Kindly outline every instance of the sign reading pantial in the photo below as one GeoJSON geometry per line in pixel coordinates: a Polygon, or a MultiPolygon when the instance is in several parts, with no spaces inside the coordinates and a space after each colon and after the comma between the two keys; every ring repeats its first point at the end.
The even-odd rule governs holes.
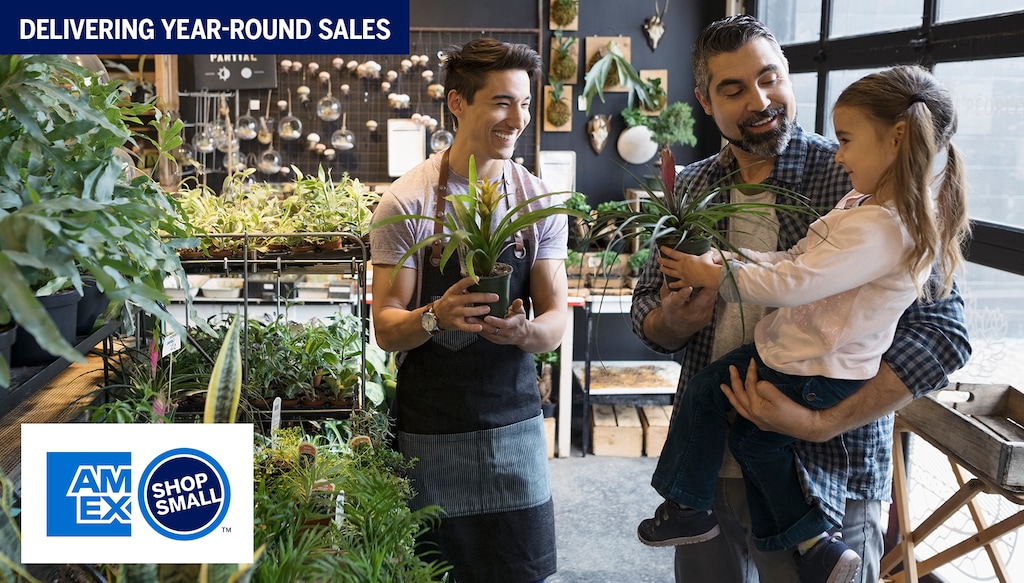
{"type": "Polygon", "coordinates": [[[253,555],[253,426],[245,424],[27,424],[22,426],[22,563],[249,563],[253,555]]]}

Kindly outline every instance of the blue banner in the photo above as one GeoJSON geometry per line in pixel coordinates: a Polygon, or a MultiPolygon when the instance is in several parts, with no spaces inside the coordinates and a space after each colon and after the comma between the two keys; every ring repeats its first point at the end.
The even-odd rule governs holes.
{"type": "Polygon", "coordinates": [[[406,54],[410,51],[409,30],[409,0],[386,0],[374,2],[342,1],[320,9],[311,9],[285,3],[277,9],[231,4],[209,4],[198,17],[195,8],[183,8],[179,5],[141,8],[126,12],[123,6],[100,7],[94,4],[67,5],[57,12],[49,5],[30,3],[11,3],[0,18],[0,52],[15,54],[208,54],[213,53],[256,54],[406,54]]]}

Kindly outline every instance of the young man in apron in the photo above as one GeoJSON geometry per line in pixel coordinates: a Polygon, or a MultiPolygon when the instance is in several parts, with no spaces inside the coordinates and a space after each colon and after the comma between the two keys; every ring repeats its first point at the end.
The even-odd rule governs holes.
{"type": "MultiPolygon", "coordinates": [[[[567,220],[558,214],[526,229],[501,260],[512,265],[511,306],[504,318],[487,315],[495,293],[467,293],[474,279],[461,276],[455,260],[442,273],[428,250],[409,259],[395,272],[395,266],[410,246],[435,232],[431,221],[405,221],[371,230],[370,246],[373,265],[372,308],[376,340],[383,349],[401,353],[396,400],[393,406],[399,451],[417,460],[411,474],[415,508],[436,503],[445,513],[426,538],[436,545],[457,583],[490,582],[533,583],[556,572],[554,523],[540,402],[532,353],[554,350],[560,342],[565,325],[567,291],[564,264],[567,246],[567,220]]],[[[531,92],[542,61],[533,48],[481,38],[449,50],[443,62],[448,107],[458,124],[453,146],[405,173],[383,194],[374,219],[399,214],[433,215],[447,193],[467,193],[470,155],[481,179],[499,180],[501,191],[510,194],[506,209],[530,197],[551,191],[523,167],[511,161],[517,139],[530,122],[531,92]]],[[[554,196],[538,204],[556,204],[554,196]]]]}

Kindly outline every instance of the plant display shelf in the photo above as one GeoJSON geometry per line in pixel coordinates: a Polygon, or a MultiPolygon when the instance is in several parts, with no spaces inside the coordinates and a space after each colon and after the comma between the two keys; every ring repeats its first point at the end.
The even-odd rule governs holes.
{"type": "MultiPolygon", "coordinates": [[[[49,363],[40,365],[11,368],[11,383],[9,387],[0,391],[0,416],[4,416],[15,408],[19,403],[46,386],[72,363],[61,357],[49,363]]],[[[119,320],[111,320],[94,329],[91,333],[77,337],[75,343],[76,350],[83,355],[87,354],[102,342],[102,351],[108,354],[114,351],[113,337],[122,324],[119,320]]],[[[109,370],[104,365],[104,379],[108,377],[109,370]]]]}
{"type": "Polygon", "coordinates": [[[657,371],[657,380],[634,386],[609,387],[597,389],[591,386],[595,367],[592,361],[593,331],[593,314],[598,313],[629,313],[633,296],[618,296],[590,296],[585,303],[584,312],[586,330],[582,361],[573,362],[573,375],[581,388],[581,397],[585,419],[581,429],[582,456],[586,456],[592,439],[590,423],[587,418],[590,414],[592,404],[671,405],[680,372],[680,365],[673,360],[627,361],[606,361],[597,365],[599,375],[601,368],[620,371],[630,368],[651,367],[657,371]]]}
{"type": "MultiPolygon", "coordinates": [[[[277,316],[289,305],[307,303],[328,304],[351,304],[361,323],[360,354],[364,363],[370,328],[366,271],[369,250],[364,239],[350,232],[339,231],[334,232],[258,233],[223,233],[202,235],[211,239],[240,241],[239,252],[229,257],[182,258],[181,263],[187,273],[197,273],[239,276],[243,281],[239,298],[192,298],[191,302],[240,306],[243,320],[243,375],[249,370],[247,336],[251,306],[268,305],[277,316]],[[276,274],[278,287],[283,273],[296,271],[311,274],[342,274],[354,278],[356,291],[355,296],[346,300],[302,300],[277,297],[267,300],[250,296],[249,278],[258,273],[276,274]],[[254,244],[271,238],[334,239],[342,242],[340,248],[327,251],[291,251],[272,255],[259,252],[254,244]]],[[[360,388],[355,391],[352,407],[323,408],[303,407],[282,409],[281,416],[318,419],[340,415],[365,408],[365,397],[362,388],[367,383],[365,366],[361,369],[360,388]]],[[[256,417],[270,419],[271,411],[260,409],[253,412],[256,417]]],[[[184,325],[188,326],[190,310],[186,310],[184,325]]]]}

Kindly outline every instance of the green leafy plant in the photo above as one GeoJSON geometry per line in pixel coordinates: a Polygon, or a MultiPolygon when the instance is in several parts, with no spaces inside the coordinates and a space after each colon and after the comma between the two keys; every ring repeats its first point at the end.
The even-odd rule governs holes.
{"type": "Polygon", "coordinates": [[[688,182],[675,180],[674,160],[670,152],[664,150],[660,190],[654,190],[643,181],[646,197],[634,202],[635,208],[622,201],[624,208],[607,210],[598,214],[593,231],[607,235],[609,248],[634,239],[654,252],[662,245],[689,252],[700,254],[712,248],[733,251],[737,250],[729,241],[730,229],[726,220],[733,216],[743,215],[752,219],[770,220],[773,213],[780,215],[816,215],[819,210],[810,206],[803,195],[786,188],[766,183],[754,185],[734,182],[739,175],[738,169],[703,189],[695,189],[688,182]],[[778,200],[774,203],[748,202],[729,202],[726,193],[733,188],[773,192],[778,200]],[[666,184],[676,186],[666,188],[666,184]]]}
{"type": "Polygon", "coordinates": [[[499,219],[495,214],[499,211],[501,201],[511,195],[499,192],[499,181],[478,180],[474,156],[470,156],[469,170],[469,192],[465,194],[450,194],[444,198],[452,204],[452,212],[445,213],[443,218],[416,214],[400,214],[387,217],[374,222],[372,229],[409,220],[422,220],[439,224],[444,228],[444,232],[432,235],[417,242],[409,248],[397,263],[394,275],[408,258],[439,241],[444,243],[439,266],[443,269],[451,257],[459,253],[465,271],[470,277],[488,276],[494,274],[499,257],[503,251],[512,245],[512,238],[514,234],[548,217],[563,214],[586,219],[589,215],[560,205],[532,209],[527,208],[538,201],[560,193],[546,193],[532,197],[515,205],[499,219]]]}
{"type": "Polygon", "coordinates": [[[14,487],[12,483],[2,471],[0,471],[0,581],[23,581],[27,583],[35,583],[39,581],[33,577],[21,562],[21,532],[18,519],[19,511],[15,504],[14,487]]]}
{"type": "Polygon", "coordinates": [[[582,93],[586,101],[586,113],[589,114],[593,98],[596,94],[604,103],[604,88],[615,85],[621,85],[627,89],[627,107],[635,107],[637,103],[644,108],[651,111],[658,109],[659,104],[652,93],[651,84],[641,78],[637,70],[628,62],[616,41],[612,40],[595,55],[601,55],[591,64],[589,69],[584,76],[585,82],[582,93]]]}
{"type": "MultiPolygon", "coordinates": [[[[183,328],[163,307],[168,302],[162,284],[165,273],[183,273],[175,249],[196,244],[186,238],[188,229],[175,201],[151,177],[137,172],[122,146],[151,139],[130,129],[144,124],[140,116],[150,116],[159,136],[154,144],[162,156],[170,159],[169,150],[181,144],[181,123],[162,115],[151,103],[131,103],[119,81],[104,83],[93,73],[58,55],[0,55],[0,268],[5,280],[0,289],[0,325],[16,320],[22,333],[30,334],[50,353],[80,363],[84,358],[64,339],[35,295],[46,281],[63,277],[81,294],[85,274],[95,279],[97,287],[114,301],[130,301],[184,333],[183,328]]],[[[9,365],[0,359],[0,387],[9,384],[9,365]]]]}
{"type": "Polygon", "coordinates": [[[653,141],[659,146],[659,150],[665,150],[676,144],[695,146],[697,141],[693,132],[694,124],[691,105],[684,102],[674,102],[667,106],[656,116],[652,118],[648,118],[646,124],[651,132],[653,141]]]}
{"type": "Polygon", "coordinates": [[[640,270],[648,261],[650,253],[650,248],[646,246],[640,248],[629,256],[627,260],[627,265],[631,273],[635,275],[639,274],[640,270]]]}

